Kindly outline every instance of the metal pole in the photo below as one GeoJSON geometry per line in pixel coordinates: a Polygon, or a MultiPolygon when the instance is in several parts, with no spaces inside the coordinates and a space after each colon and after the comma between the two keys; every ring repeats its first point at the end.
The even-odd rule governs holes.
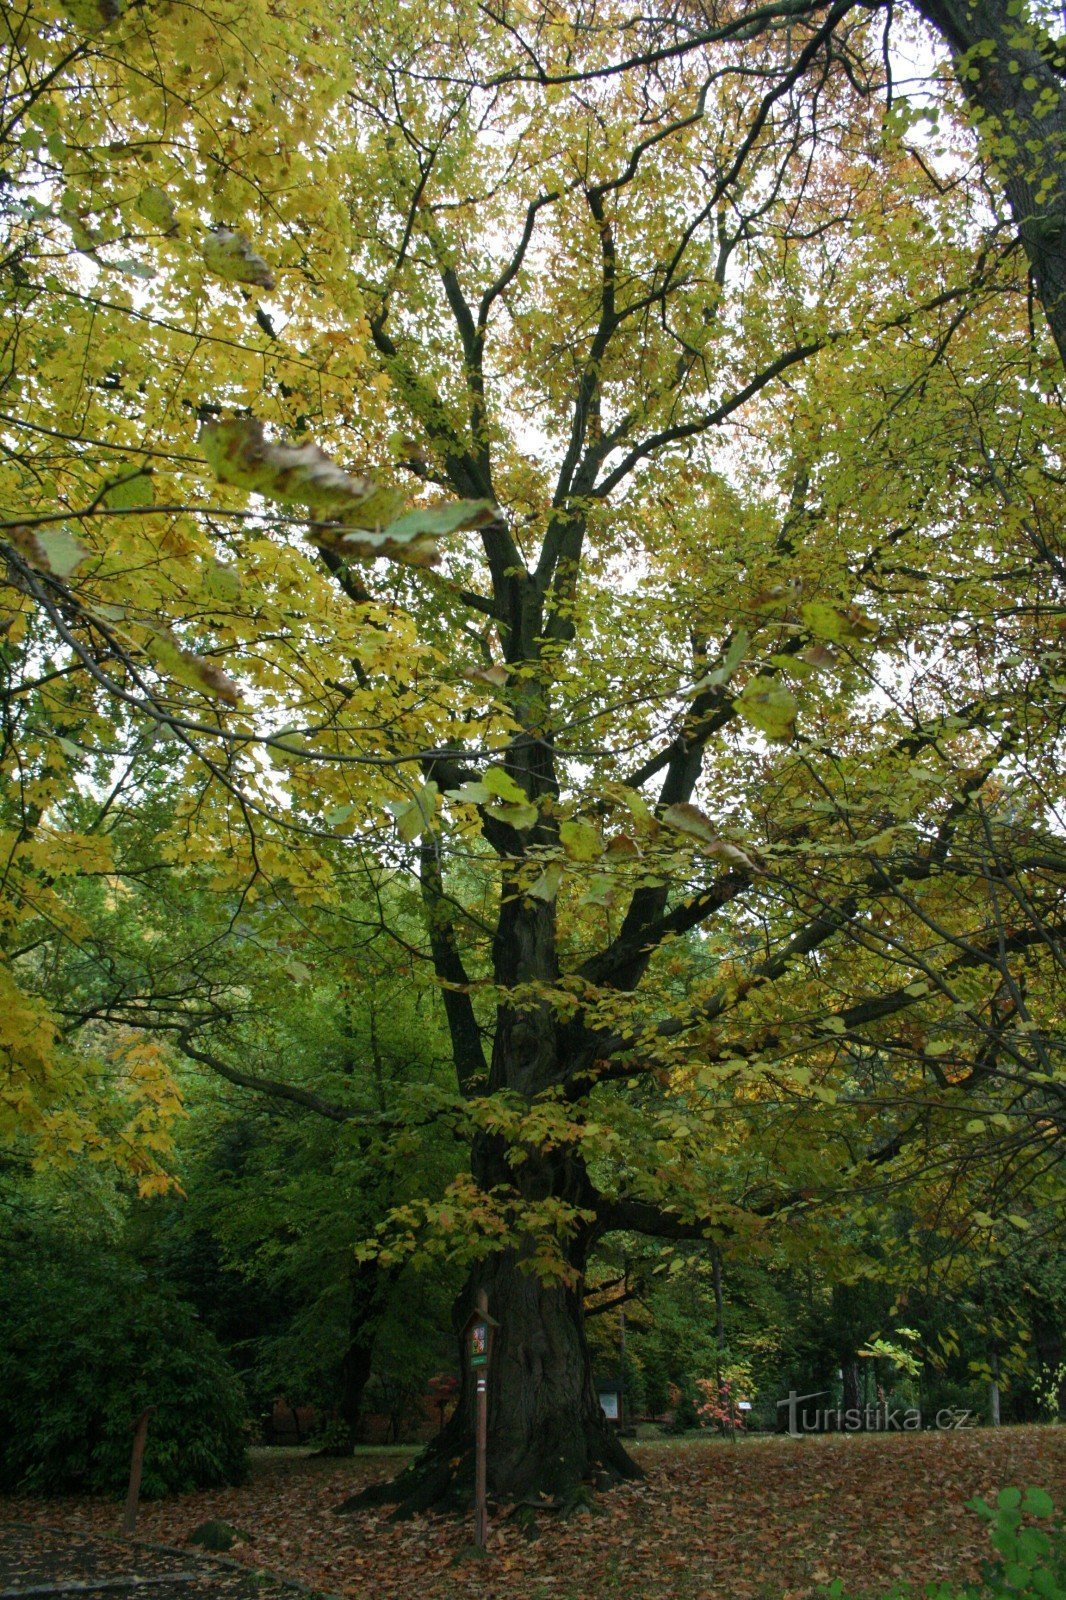
{"type": "Polygon", "coordinates": [[[124,1535],[132,1535],[136,1526],[140,1488],[149,1418],[155,1406],[145,1409],[133,1425],[134,1438],[132,1450],[130,1475],[127,1499],[123,1518],[122,1531],[124,1535]]]}
{"type": "MultiPolygon", "coordinates": [[[[487,1367],[478,1372],[476,1380],[476,1448],[475,1471],[475,1528],[474,1543],[478,1549],[486,1548],[488,1528],[487,1495],[487,1367]]],[[[488,1314],[487,1292],[479,1290],[477,1302],[478,1313],[485,1318],[488,1314]]]]}

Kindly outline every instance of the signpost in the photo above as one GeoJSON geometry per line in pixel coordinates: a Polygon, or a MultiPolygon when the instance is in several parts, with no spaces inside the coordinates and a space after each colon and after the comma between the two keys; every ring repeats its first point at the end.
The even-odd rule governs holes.
{"type": "Polygon", "coordinates": [[[134,1436],[131,1458],[131,1467],[128,1491],[122,1526],[123,1534],[129,1536],[133,1534],[136,1524],[141,1480],[149,1419],[156,1408],[151,1406],[144,1410],[132,1425],[131,1430],[134,1436]]]}
{"type": "Polygon", "coordinates": [[[475,1524],[474,1543],[479,1550],[486,1547],[488,1528],[487,1495],[487,1381],[494,1331],[498,1324],[489,1316],[487,1294],[482,1290],[478,1292],[477,1309],[468,1320],[465,1331],[465,1343],[468,1363],[475,1380],[476,1414],[475,1443],[475,1524]]]}

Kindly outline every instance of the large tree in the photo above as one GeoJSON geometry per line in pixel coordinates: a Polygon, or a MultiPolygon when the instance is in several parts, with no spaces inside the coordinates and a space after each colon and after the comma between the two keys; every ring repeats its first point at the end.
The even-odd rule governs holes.
{"type": "MultiPolygon", "coordinates": [[[[584,1331],[581,1288],[591,1253],[610,1231],[743,1243],[772,1218],[906,1177],[956,1226],[957,1173],[1004,1204],[1045,1179],[1062,1125],[1057,1036],[1063,854],[1057,840],[1061,584],[1059,407],[1012,240],[997,227],[961,128],[945,176],[885,107],[880,36],[866,10],[793,8],[786,27],[725,27],[614,69],[618,11],[491,14],[470,6],[300,12],[231,0],[204,11],[35,8],[13,19],[5,506],[8,569],[9,763],[22,776],[10,823],[9,973],[42,1006],[36,951],[72,871],[108,871],[102,826],[77,820],[150,726],[170,739],[188,795],[161,843],[161,867],[192,849],[246,905],[344,907],[351,873],[415,872],[454,1059],[455,1093],[440,1109],[471,1139],[470,1176],[396,1215],[381,1259],[445,1237],[471,1269],[456,1324],[482,1288],[500,1325],[490,1389],[490,1481],[499,1495],[566,1494],[591,1470],[633,1471],[597,1407],[584,1331]],[[477,526],[433,571],[431,536],[477,526]],[[395,557],[366,577],[355,561],[395,557]]],[[[472,1396],[465,1389],[453,1424],[401,1490],[414,1505],[442,1497],[467,1470],[472,1396]]],[[[44,1049],[23,1073],[25,1098],[48,1079],[44,1049]]]]}

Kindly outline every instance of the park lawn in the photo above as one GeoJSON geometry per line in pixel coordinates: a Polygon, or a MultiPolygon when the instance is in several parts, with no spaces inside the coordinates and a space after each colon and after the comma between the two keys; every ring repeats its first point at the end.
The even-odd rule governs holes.
{"type": "MultiPolygon", "coordinates": [[[[741,1439],[736,1443],[703,1437],[635,1446],[647,1478],[601,1496],[594,1507],[562,1519],[551,1513],[539,1517],[540,1538],[530,1541],[513,1521],[497,1520],[484,1558],[469,1552],[469,1525],[430,1516],[395,1525],[379,1510],[338,1515],[333,1508],[358,1485],[394,1474],[411,1452],[368,1451],[346,1464],[287,1453],[256,1452],[251,1481],[243,1487],[188,1494],[141,1506],[138,1536],[178,1545],[199,1522],[225,1518],[249,1537],[232,1554],[329,1594],[371,1600],[568,1600],[659,1600],[802,1600],[837,1576],[854,1595],[881,1596],[900,1582],[973,1579],[987,1548],[983,1528],[963,1504],[975,1493],[987,1495],[1007,1485],[1044,1487],[1061,1507],[1066,1496],[1066,1429],[1026,1428],[912,1434],[741,1439]]],[[[45,1500],[22,1498],[0,1502],[0,1515],[80,1531],[115,1532],[122,1508],[110,1501],[72,1497],[45,1500]]]]}

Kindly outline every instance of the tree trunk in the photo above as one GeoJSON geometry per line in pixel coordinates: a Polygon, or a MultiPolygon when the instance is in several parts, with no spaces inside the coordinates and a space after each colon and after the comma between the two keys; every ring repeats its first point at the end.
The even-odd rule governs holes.
{"type": "Polygon", "coordinates": [[[1062,361],[1066,365],[1066,86],[1062,74],[1064,47],[1031,19],[1028,6],[1012,6],[1005,0],[915,0],[918,9],[938,30],[953,53],[958,80],[990,158],[997,169],[1030,266],[1035,291],[1042,304],[1062,361]]]}
{"type": "MultiPolygon", "coordinates": [[[[474,1308],[478,1289],[486,1289],[490,1315],[497,1321],[488,1376],[488,1432],[487,1473],[490,1498],[500,1504],[534,1500],[559,1509],[570,1504],[583,1481],[594,1480],[599,1487],[641,1474],[603,1415],[594,1386],[584,1329],[581,1282],[573,1287],[548,1286],[524,1268],[517,1252],[510,1250],[486,1259],[471,1277],[455,1308],[454,1319],[459,1332],[474,1308]]],[[[340,1511],[380,1501],[395,1503],[399,1517],[437,1507],[465,1511],[472,1503],[474,1476],[474,1378],[462,1349],[462,1385],[458,1405],[447,1425],[416,1462],[394,1482],[373,1487],[341,1505],[340,1511]]]]}
{"type": "Polygon", "coordinates": [[[352,1331],[342,1362],[340,1413],[345,1427],[346,1453],[350,1454],[358,1441],[358,1433],[361,1420],[363,1396],[372,1371],[373,1334],[367,1335],[365,1325],[352,1331]]]}
{"type": "MultiPolygon", "coordinates": [[[[596,1393],[584,1326],[583,1283],[589,1233],[568,1241],[565,1261],[572,1280],[566,1284],[544,1283],[531,1267],[532,1249],[511,1249],[491,1255],[474,1269],[452,1315],[458,1339],[483,1289],[487,1293],[489,1313],[496,1323],[488,1372],[488,1430],[487,1475],[490,1499],[510,1503],[532,1500],[559,1509],[571,1503],[583,1481],[602,1487],[640,1473],[604,1416],[596,1393]]],[[[473,1503],[475,1374],[460,1343],[461,1391],[454,1415],[417,1461],[392,1484],[376,1486],[344,1503],[342,1510],[375,1502],[395,1503],[399,1517],[437,1506],[464,1511],[473,1503]]],[[[588,1184],[578,1157],[556,1153],[554,1157],[530,1159],[518,1167],[524,1193],[571,1194],[588,1184]]],[[[479,1141],[474,1160],[484,1182],[502,1154],[494,1141],[479,1141]]]]}
{"type": "MultiPolygon", "coordinates": [[[[490,1313],[497,1321],[489,1377],[488,1446],[488,1481],[490,1493],[509,1499],[548,1494],[561,1502],[570,1499],[580,1482],[599,1470],[614,1478],[633,1475],[636,1471],[604,1416],[595,1390],[584,1326],[581,1280],[571,1287],[544,1284],[527,1270],[516,1253],[510,1250],[486,1262],[467,1288],[466,1304],[472,1307],[477,1287],[487,1290],[490,1313]]],[[[470,1371],[465,1369],[459,1411],[468,1433],[472,1427],[473,1389],[470,1371]]]]}
{"type": "Polygon", "coordinates": [[[371,1375],[378,1316],[385,1289],[391,1275],[383,1270],[376,1261],[354,1263],[349,1272],[349,1298],[347,1340],[341,1362],[339,1412],[344,1428],[344,1439],[325,1448],[319,1454],[339,1457],[351,1454],[357,1442],[365,1391],[371,1375]]]}
{"type": "Polygon", "coordinates": [[[989,1416],[990,1426],[998,1428],[1001,1424],[1001,1397],[999,1381],[999,1361],[998,1354],[995,1350],[990,1352],[989,1363],[990,1371],[989,1394],[989,1416]]]}
{"type": "MultiPolygon", "coordinates": [[[[460,1335],[483,1290],[497,1325],[488,1372],[487,1478],[490,1500],[566,1507],[585,1481],[611,1482],[641,1474],[601,1412],[584,1330],[583,1287],[587,1258],[599,1224],[593,1214],[599,1199],[580,1154],[569,1141],[546,1149],[539,1143],[512,1148],[498,1135],[480,1134],[473,1140],[471,1173],[483,1194],[512,1201],[519,1242],[477,1263],[453,1311],[454,1330],[460,1335]],[[535,1268],[543,1213],[522,1239],[527,1207],[555,1201],[568,1222],[552,1238],[558,1257],[535,1268]]],[[[487,815],[486,835],[509,860],[502,873],[498,919],[493,945],[493,976],[504,997],[497,1008],[491,1060],[485,1063],[470,1002],[456,991],[463,969],[440,910],[440,881],[431,854],[423,855],[423,882],[437,974],[451,986],[448,1017],[460,1086],[471,1092],[492,1092],[504,1091],[530,1106],[586,1063],[576,1058],[594,1042],[561,1027],[551,992],[559,977],[554,904],[530,895],[513,852],[558,841],[553,822],[545,821],[528,838],[487,815]]],[[[459,1348],[462,1391],[453,1416],[422,1456],[393,1483],[374,1487],[339,1509],[376,1501],[395,1502],[400,1516],[440,1505],[464,1510],[473,1503],[476,1373],[470,1372],[466,1349],[459,1348]]],[[[535,770],[526,774],[526,791],[535,797],[552,792],[551,756],[540,738],[524,753],[535,770]]],[[[532,701],[521,708],[527,717],[544,715],[532,701]]]]}
{"type": "Polygon", "coordinates": [[[842,1362],[842,1379],[843,1383],[841,1408],[844,1413],[844,1427],[849,1431],[855,1431],[854,1427],[848,1427],[848,1412],[861,1419],[859,1426],[865,1428],[866,1419],[862,1412],[862,1400],[859,1361],[853,1357],[845,1356],[842,1362]]]}

